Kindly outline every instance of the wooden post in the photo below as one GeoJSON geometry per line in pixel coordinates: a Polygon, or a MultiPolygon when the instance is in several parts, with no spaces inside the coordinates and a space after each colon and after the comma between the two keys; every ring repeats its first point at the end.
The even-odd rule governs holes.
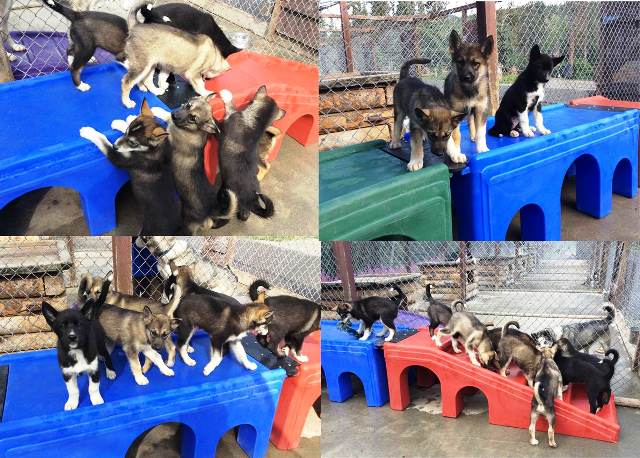
{"type": "Polygon", "coordinates": [[[265,38],[268,41],[270,41],[274,35],[276,31],[282,9],[282,0],[275,0],[272,12],[265,38]]]}
{"type": "Polygon", "coordinates": [[[4,48],[0,46],[0,83],[9,82],[14,80],[9,61],[7,54],[4,52],[4,48]]]}
{"type": "Polygon", "coordinates": [[[351,246],[349,242],[339,241],[334,241],[332,244],[332,249],[335,257],[338,274],[341,280],[344,293],[344,301],[350,301],[357,300],[359,297],[356,287],[353,269],[351,246]]]}
{"type": "Polygon", "coordinates": [[[609,293],[608,301],[619,307],[619,299],[620,291],[623,286],[624,280],[624,276],[626,272],[626,265],[628,254],[626,247],[626,242],[620,241],[616,241],[615,256],[612,272],[611,289],[609,293]]]}
{"type": "Polygon", "coordinates": [[[354,71],[352,48],[351,30],[347,3],[346,1],[341,1],[340,4],[341,21],[343,36],[343,40],[345,51],[346,65],[348,73],[353,73],[354,71]]]}
{"type": "Polygon", "coordinates": [[[497,25],[495,1],[476,1],[478,38],[479,43],[489,36],[493,36],[494,42],[494,49],[489,60],[490,65],[489,70],[491,109],[492,114],[494,115],[499,105],[499,82],[497,78],[498,74],[498,60],[497,37],[497,25]]]}
{"type": "Polygon", "coordinates": [[[116,291],[127,294],[133,294],[132,271],[132,241],[130,236],[112,236],[113,274],[114,276],[113,287],[116,291]]]}

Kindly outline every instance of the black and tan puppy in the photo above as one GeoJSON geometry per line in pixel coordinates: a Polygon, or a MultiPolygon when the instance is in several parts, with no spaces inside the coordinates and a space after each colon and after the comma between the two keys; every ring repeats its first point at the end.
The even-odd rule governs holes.
{"type": "Polygon", "coordinates": [[[46,302],[42,302],[42,313],[45,319],[57,337],[57,358],[68,392],[68,398],[63,410],[73,410],[77,408],[79,401],[79,392],[77,382],[77,377],[86,372],[89,377],[89,397],[92,405],[98,405],[104,402],[99,390],[100,378],[100,373],[98,357],[103,357],[107,368],[106,372],[109,379],[114,379],[116,374],[108,351],[105,344],[104,335],[96,317],[97,310],[105,301],[109,287],[108,282],[103,289],[97,301],[88,300],[81,309],[70,309],[58,312],[53,306],[46,302]]]}
{"type": "Polygon", "coordinates": [[[364,298],[357,300],[350,304],[340,304],[337,309],[337,312],[344,324],[352,319],[360,320],[360,324],[357,333],[362,336],[358,339],[363,341],[368,339],[371,333],[371,328],[376,321],[380,320],[383,325],[382,331],[376,335],[382,337],[389,332],[384,341],[391,341],[396,333],[396,327],[394,321],[397,317],[400,306],[406,306],[407,302],[407,298],[402,291],[396,284],[391,287],[397,292],[397,295],[391,298],[378,296],[373,296],[364,298]]]}
{"type": "Polygon", "coordinates": [[[54,0],[42,0],[45,5],[67,18],[71,23],[69,31],[69,43],[67,51],[69,65],[71,69],[72,79],[77,89],[81,91],[86,91],[90,90],[90,85],[81,81],[81,71],[91,58],[98,47],[115,55],[116,60],[123,62],[125,58],[124,50],[128,31],[127,23],[125,19],[113,14],[95,11],[76,11],[54,0]]]}
{"type": "MultiPolygon", "coordinates": [[[[443,302],[432,297],[431,290],[431,284],[426,284],[425,298],[430,304],[427,310],[427,314],[429,319],[429,324],[428,328],[431,338],[435,341],[437,346],[441,346],[442,344],[440,340],[439,332],[436,332],[439,326],[446,326],[448,323],[453,313],[452,308],[443,302]]],[[[462,311],[464,307],[464,302],[460,301],[456,301],[453,305],[453,309],[457,312],[462,311]]]]}
{"type": "Polygon", "coordinates": [[[176,197],[174,183],[168,163],[170,152],[168,148],[168,133],[156,120],[145,98],[142,104],[139,116],[129,123],[124,134],[113,144],[101,133],[90,127],[81,127],[80,136],[94,143],[113,165],[127,170],[130,177],[133,192],[143,216],[142,235],[175,235],[181,227],[179,202],[176,197]]]}
{"type": "Polygon", "coordinates": [[[526,137],[533,137],[534,133],[529,124],[529,112],[533,112],[536,128],[541,135],[546,135],[552,132],[544,126],[541,109],[544,96],[544,85],[549,81],[553,68],[563,60],[565,56],[554,57],[541,53],[537,44],[531,48],[528,65],[523,72],[519,74],[515,82],[508,88],[501,101],[495,116],[495,124],[489,131],[490,135],[498,137],[506,136],[517,137],[521,134],[526,137]]]}
{"type": "MultiPolygon", "coordinates": [[[[438,88],[427,84],[415,77],[409,77],[409,69],[411,65],[429,63],[430,59],[414,59],[406,62],[401,66],[399,80],[394,89],[394,128],[390,148],[401,148],[402,127],[404,119],[408,116],[410,128],[411,158],[407,166],[410,171],[415,171],[422,168],[424,151],[423,142],[424,135],[428,137],[431,153],[442,156],[449,151],[447,147],[452,132],[466,115],[452,110],[447,100],[438,88]]],[[[465,162],[458,155],[449,156],[453,162],[465,162]]]]}
{"type": "MultiPolygon", "coordinates": [[[[223,203],[231,195],[237,196],[237,217],[242,221],[246,221],[252,213],[262,218],[270,218],[275,212],[273,202],[261,192],[257,176],[260,161],[259,152],[260,143],[268,128],[273,122],[282,118],[286,113],[277,104],[275,100],[267,95],[267,90],[265,86],[261,86],[257,91],[252,101],[244,109],[237,111],[232,100],[232,94],[228,91],[221,91],[221,96],[225,104],[226,113],[219,145],[220,168],[222,177],[222,186],[217,198],[223,203]]],[[[222,204],[223,212],[230,215],[229,205],[222,204]]],[[[219,227],[227,221],[218,219],[215,227],[219,227]]]]}
{"type": "Polygon", "coordinates": [[[258,288],[262,287],[268,290],[270,286],[265,280],[257,280],[250,285],[249,292],[251,300],[265,303],[273,312],[273,317],[268,329],[268,334],[258,336],[258,341],[264,346],[279,357],[290,355],[298,361],[303,363],[308,361],[308,357],[301,353],[303,342],[307,335],[319,329],[320,317],[320,305],[312,301],[288,295],[281,295],[265,297],[264,293],[260,292],[258,288]],[[284,342],[284,347],[280,347],[280,342],[284,342]]]}
{"type": "Polygon", "coordinates": [[[455,312],[451,317],[447,326],[441,329],[440,333],[446,335],[451,335],[451,341],[454,352],[459,353],[462,351],[458,348],[458,340],[462,342],[469,357],[471,363],[477,366],[492,367],[497,367],[496,353],[492,345],[486,326],[474,315],[468,312],[455,312]]]}
{"type": "Polygon", "coordinates": [[[535,345],[535,341],[527,336],[525,337],[520,334],[515,334],[515,330],[508,328],[514,322],[509,322],[504,325],[502,329],[498,347],[499,363],[501,376],[508,376],[508,368],[512,361],[520,368],[529,386],[533,387],[536,374],[539,369],[543,359],[543,354],[535,345]]]}
{"type": "Polygon", "coordinates": [[[530,436],[530,445],[537,445],[539,441],[535,438],[536,430],[536,424],[540,414],[545,415],[548,423],[548,442],[550,447],[557,448],[554,431],[555,425],[555,396],[562,400],[562,393],[563,377],[553,358],[556,350],[556,346],[542,349],[541,360],[533,381],[533,389],[534,395],[532,399],[529,430],[530,436]]]}
{"type": "Polygon", "coordinates": [[[174,291],[176,285],[180,287],[182,292],[183,297],[190,295],[209,295],[231,305],[241,306],[242,304],[235,298],[231,296],[209,289],[198,284],[193,279],[191,269],[187,266],[176,266],[173,262],[169,262],[173,273],[164,285],[164,292],[167,297],[171,297],[174,291]]]}
{"type": "Polygon", "coordinates": [[[176,316],[182,320],[177,330],[177,343],[180,355],[185,363],[190,366],[194,366],[197,362],[189,356],[187,351],[188,343],[197,329],[202,329],[209,335],[211,344],[210,351],[210,360],[203,369],[203,374],[207,377],[222,361],[225,346],[228,345],[229,349],[238,363],[249,370],[255,370],[258,366],[248,359],[241,341],[244,336],[251,332],[261,335],[266,335],[274,313],[265,304],[255,303],[239,306],[231,304],[208,295],[191,295],[183,298],[176,312],[176,316]]]}
{"type": "MultiPolygon", "coordinates": [[[[481,44],[463,42],[456,31],[452,30],[449,39],[449,49],[452,60],[452,70],[445,79],[444,94],[453,110],[468,113],[468,121],[471,140],[476,142],[476,153],[489,152],[486,142],[486,122],[490,106],[489,87],[489,59],[494,47],[494,40],[492,36],[487,37],[481,44]]],[[[452,134],[448,149],[449,157],[456,157],[455,162],[466,162],[466,156],[460,152],[461,139],[459,126],[452,134]]]]}

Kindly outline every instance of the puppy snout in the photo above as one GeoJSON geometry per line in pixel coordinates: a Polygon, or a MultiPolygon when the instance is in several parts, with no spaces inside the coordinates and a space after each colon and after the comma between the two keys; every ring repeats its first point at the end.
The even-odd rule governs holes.
{"type": "Polygon", "coordinates": [[[474,80],[474,75],[471,73],[463,73],[461,77],[462,81],[466,82],[470,82],[474,80]]]}
{"type": "Polygon", "coordinates": [[[76,334],[74,333],[69,333],[68,336],[69,341],[72,342],[76,342],[78,339],[76,334]]]}

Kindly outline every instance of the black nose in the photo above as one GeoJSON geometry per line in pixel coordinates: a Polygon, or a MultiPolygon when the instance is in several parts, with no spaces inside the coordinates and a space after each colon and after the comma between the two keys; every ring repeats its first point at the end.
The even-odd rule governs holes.
{"type": "Polygon", "coordinates": [[[76,342],[77,340],[77,336],[75,335],[69,335],[68,338],[70,342],[76,342]]]}
{"type": "Polygon", "coordinates": [[[462,76],[462,80],[466,82],[469,82],[473,80],[473,75],[471,74],[465,74],[462,76]]]}

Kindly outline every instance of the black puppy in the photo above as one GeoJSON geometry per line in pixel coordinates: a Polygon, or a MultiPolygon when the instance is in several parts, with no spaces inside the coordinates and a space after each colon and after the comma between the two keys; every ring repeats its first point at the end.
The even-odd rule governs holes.
{"type": "Polygon", "coordinates": [[[169,25],[176,28],[195,34],[203,34],[209,36],[225,58],[230,55],[241,50],[232,44],[210,14],[183,3],[168,3],[154,6],[150,3],[140,7],[140,11],[144,19],[144,23],[153,23],[169,25]]]}
{"type": "MultiPolygon", "coordinates": [[[[303,342],[306,336],[319,329],[320,317],[320,305],[312,301],[288,295],[265,297],[264,302],[273,312],[273,317],[268,329],[268,334],[256,336],[259,343],[281,358],[289,354],[298,361],[303,363],[308,361],[308,356],[301,354],[303,342]],[[278,346],[284,339],[284,346],[288,349],[286,353],[278,346]]],[[[270,284],[263,280],[257,280],[250,285],[249,294],[252,301],[258,301],[260,295],[258,291],[259,286],[269,290],[270,284]]]]}
{"type": "Polygon", "coordinates": [[[536,128],[543,136],[552,132],[543,125],[543,117],[541,112],[542,102],[544,98],[544,84],[549,81],[552,70],[563,60],[565,56],[554,57],[541,53],[537,44],[531,48],[528,64],[524,71],[520,73],[516,80],[507,90],[501,101],[495,116],[495,125],[487,132],[493,136],[500,137],[508,135],[512,137],[518,137],[521,131],[525,137],[533,137],[534,133],[529,124],[529,112],[533,111],[536,128]]]}
{"type": "Polygon", "coordinates": [[[407,297],[397,285],[391,286],[398,294],[391,298],[376,296],[369,297],[357,300],[350,304],[342,304],[338,306],[337,311],[344,324],[352,318],[361,321],[357,334],[362,336],[358,340],[367,340],[371,333],[371,329],[375,321],[380,320],[383,325],[383,330],[376,336],[381,337],[390,331],[384,341],[391,341],[396,333],[396,329],[394,321],[398,314],[399,307],[407,305],[407,297]]]}
{"type": "Polygon", "coordinates": [[[99,390],[100,374],[98,356],[103,357],[107,368],[106,374],[109,379],[114,379],[116,374],[109,353],[106,348],[103,331],[96,317],[97,310],[104,302],[109,291],[110,282],[106,281],[103,287],[100,296],[95,302],[91,299],[87,301],[81,310],[70,309],[59,312],[47,302],[42,302],[42,313],[51,328],[57,336],[57,353],[58,361],[68,392],[68,398],[63,410],[73,410],[77,408],[79,401],[79,392],[77,384],[77,376],[86,372],[89,377],[89,394],[92,405],[104,404],[99,390]]]}
{"type": "Polygon", "coordinates": [[[562,374],[563,385],[565,386],[571,383],[585,383],[590,407],[590,411],[593,415],[606,404],[609,402],[611,390],[610,385],[610,375],[613,375],[613,367],[608,363],[604,365],[600,364],[594,364],[587,360],[580,357],[571,356],[565,351],[556,351],[554,359],[562,374]]]}
{"type": "Polygon", "coordinates": [[[42,0],[45,5],[67,18],[71,23],[69,34],[70,39],[67,51],[69,65],[71,69],[72,78],[75,85],[80,91],[88,91],[91,86],[81,81],[80,74],[83,68],[89,61],[98,47],[115,55],[116,60],[121,62],[125,60],[124,50],[128,31],[127,21],[118,15],[94,11],[75,11],[54,0],[42,0]]]}
{"type": "MultiPolygon", "coordinates": [[[[426,284],[425,298],[430,304],[427,310],[427,314],[429,319],[429,325],[428,327],[431,338],[435,341],[438,346],[441,346],[439,333],[435,332],[440,325],[445,326],[447,325],[452,315],[452,308],[445,304],[445,303],[434,298],[431,293],[431,284],[426,284]]],[[[456,301],[453,305],[454,310],[458,312],[462,311],[464,307],[464,302],[460,301],[456,301]]]]}
{"type": "MultiPolygon", "coordinates": [[[[267,90],[265,86],[261,86],[248,106],[238,112],[233,104],[231,92],[221,90],[220,94],[223,99],[226,111],[219,146],[220,167],[222,178],[222,186],[218,194],[218,199],[225,214],[229,214],[229,199],[231,195],[237,196],[237,217],[242,221],[246,221],[252,212],[262,218],[268,218],[274,215],[274,206],[272,200],[260,192],[260,185],[257,178],[259,159],[258,149],[260,141],[268,128],[273,122],[282,118],[287,113],[276,105],[275,100],[267,95],[267,90]]],[[[227,219],[216,218],[213,227],[219,227],[227,222],[227,219]]]]}

